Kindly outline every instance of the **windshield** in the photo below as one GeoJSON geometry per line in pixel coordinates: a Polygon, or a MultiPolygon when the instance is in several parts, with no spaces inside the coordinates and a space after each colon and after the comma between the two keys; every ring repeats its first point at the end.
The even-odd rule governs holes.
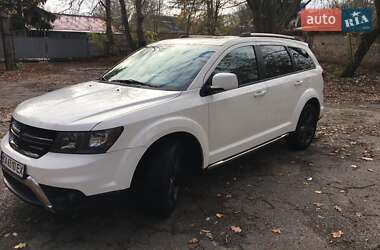
{"type": "Polygon", "coordinates": [[[118,83],[127,85],[161,89],[166,90],[175,90],[177,91],[184,90],[188,87],[211,56],[215,51],[212,47],[201,45],[159,45],[155,46],[148,46],[138,51],[129,57],[106,74],[101,80],[118,83]]]}

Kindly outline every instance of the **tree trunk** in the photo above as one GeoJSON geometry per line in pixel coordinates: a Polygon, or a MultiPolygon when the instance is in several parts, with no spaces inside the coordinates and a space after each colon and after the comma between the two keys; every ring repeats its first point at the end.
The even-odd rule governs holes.
{"type": "Polygon", "coordinates": [[[142,10],[142,0],[135,0],[135,5],[137,18],[136,22],[137,24],[137,28],[138,46],[140,48],[146,46],[147,43],[145,37],[143,25],[144,21],[144,16],[142,10]]]}
{"type": "Polygon", "coordinates": [[[362,62],[362,61],[369,50],[376,39],[380,34],[380,0],[375,0],[376,13],[377,19],[377,28],[376,28],[372,31],[370,33],[366,33],[361,36],[360,43],[353,59],[346,67],[341,76],[344,77],[353,77],[356,71],[362,62]]]}
{"type": "Polygon", "coordinates": [[[135,49],[135,44],[131,34],[130,29],[128,18],[128,14],[127,12],[125,0],[119,0],[121,9],[121,16],[125,34],[127,43],[127,49],[128,53],[129,53],[133,52],[136,48],[135,49]]]}
{"type": "Polygon", "coordinates": [[[2,43],[4,55],[6,70],[16,70],[17,68],[13,38],[11,30],[11,25],[9,17],[0,12],[0,34],[2,39],[2,43]]]}
{"type": "Polygon", "coordinates": [[[213,35],[215,34],[214,17],[214,0],[207,0],[207,18],[206,16],[207,23],[207,27],[208,33],[209,35],[213,35]]]}
{"type": "Polygon", "coordinates": [[[113,46],[114,44],[112,26],[112,19],[111,4],[111,0],[105,0],[106,19],[106,29],[107,43],[106,47],[107,51],[107,55],[112,55],[113,53],[113,46]]]}
{"type": "Polygon", "coordinates": [[[253,19],[256,32],[279,33],[283,32],[287,27],[291,20],[297,17],[300,4],[302,0],[284,0],[280,1],[276,0],[247,0],[248,5],[253,15],[253,19]]]}

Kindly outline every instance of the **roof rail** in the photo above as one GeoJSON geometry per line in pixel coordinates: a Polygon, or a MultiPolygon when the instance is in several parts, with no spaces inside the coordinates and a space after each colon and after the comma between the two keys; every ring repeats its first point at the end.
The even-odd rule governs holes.
{"type": "Polygon", "coordinates": [[[296,37],[292,36],[278,34],[264,33],[243,33],[239,36],[244,37],[265,37],[280,38],[284,39],[299,40],[296,37]]]}

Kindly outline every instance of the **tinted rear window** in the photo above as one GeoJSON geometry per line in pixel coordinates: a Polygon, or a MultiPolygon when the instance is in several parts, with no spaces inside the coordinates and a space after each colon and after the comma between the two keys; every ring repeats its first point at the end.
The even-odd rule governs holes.
{"type": "Polygon", "coordinates": [[[263,63],[265,68],[265,78],[270,78],[287,74],[293,72],[293,68],[291,58],[288,52],[284,46],[272,45],[262,45],[258,47],[260,47],[263,59],[263,63]]]}
{"type": "Polygon", "coordinates": [[[315,64],[313,60],[310,56],[304,49],[292,47],[289,47],[289,50],[293,57],[295,65],[295,70],[298,71],[306,70],[315,68],[315,64]]]}

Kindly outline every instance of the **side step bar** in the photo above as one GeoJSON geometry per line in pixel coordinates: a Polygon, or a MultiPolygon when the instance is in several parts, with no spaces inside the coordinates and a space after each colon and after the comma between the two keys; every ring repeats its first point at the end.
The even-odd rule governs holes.
{"type": "Polygon", "coordinates": [[[284,138],[288,136],[289,135],[288,133],[281,136],[275,138],[269,141],[252,148],[237,154],[225,159],[212,164],[207,167],[206,170],[209,170],[224,164],[232,160],[242,156],[249,153],[253,152],[263,147],[273,143],[284,138]]]}

